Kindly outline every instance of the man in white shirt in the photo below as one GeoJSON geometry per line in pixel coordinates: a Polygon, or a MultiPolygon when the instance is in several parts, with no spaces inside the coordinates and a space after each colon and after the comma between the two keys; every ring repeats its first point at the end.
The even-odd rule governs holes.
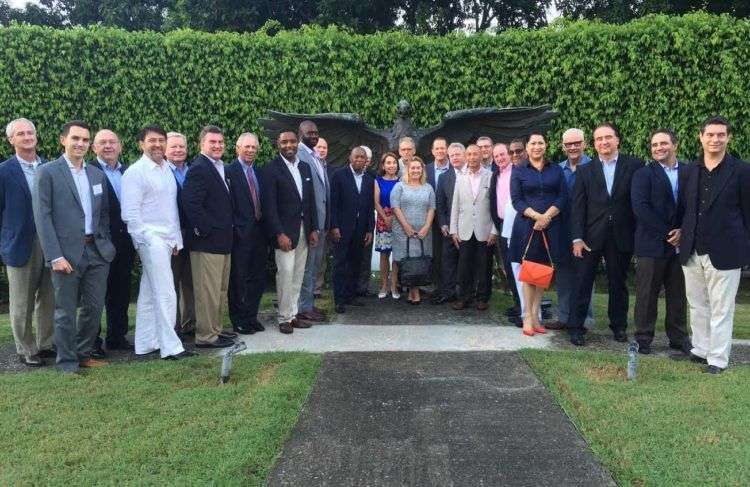
{"type": "Polygon", "coordinates": [[[143,155],[122,176],[122,219],[126,224],[142,264],[142,273],[136,313],[135,353],[140,355],[159,351],[162,359],[175,359],[192,355],[192,352],[185,351],[174,329],[176,318],[176,308],[177,300],[171,270],[171,258],[179,252],[183,244],[177,205],[177,184],[170,167],[164,158],[167,134],[159,125],[149,125],[141,130],[138,139],[143,155]]]}

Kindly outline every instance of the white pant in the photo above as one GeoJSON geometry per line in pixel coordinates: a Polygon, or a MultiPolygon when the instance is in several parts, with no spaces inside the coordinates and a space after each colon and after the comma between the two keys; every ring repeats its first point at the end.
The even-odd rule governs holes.
{"type": "Polygon", "coordinates": [[[174,329],[176,321],[176,294],[171,269],[171,249],[168,244],[158,237],[150,237],[149,243],[141,246],[137,249],[142,263],[142,273],[137,304],[135,336],[135,354],[144,354],[152,352],[158,349],[162,358],[180,353],[185,350],[174,329]]]}
{"type": "Polygon", "coordinates": [[[290,251],[286,252],[279,249],[275,249],[275,260],[277,268],[276,283],[276,288],[278,303],[278,324],[285,323],[294,320],[298,311],[298,304],[301,287],[305,271],[308,249],[304,228],[301,227],[297,246],[290,251]]]}
{"type": "Polygon", "coordinates": [[[694,253],[683,267],[692,334],[692,353],[707,360],[708,364],[723,368],[727,368],[731,347],[736,294],[740,283],[741,269],[719,270],[714,268],[707,254],[700,256],[694,253]]]}

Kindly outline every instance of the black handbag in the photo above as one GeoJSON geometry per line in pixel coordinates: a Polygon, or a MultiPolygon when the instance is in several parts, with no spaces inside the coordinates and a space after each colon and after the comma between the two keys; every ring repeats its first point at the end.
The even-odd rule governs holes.
{"type": "Polygon", "coordinates": [[[398,276],[401,285],[407,287],[412,287],[425,286],[431,284],[432,280],[432,259],[424,254],[424,242],[420,239],[418,239],[421,249],[421,255],[413,257],[411,257],[409,251],[411,238],[416,237],[407,237],[406,252],[406,256],[399,261],[398,276]]]}

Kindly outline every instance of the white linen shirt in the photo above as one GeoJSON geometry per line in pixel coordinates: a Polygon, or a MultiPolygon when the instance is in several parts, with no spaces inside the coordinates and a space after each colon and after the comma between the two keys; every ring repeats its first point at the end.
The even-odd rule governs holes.
{"type": "Polygon", "coordinates": [[[282,156],[281,156],[283,161],[285,162],[287,168],[292,176],[298,191],[299,195],[302,200],[303,196],[303,192],[302,177],[299,168],[300,161],[295,155],[295,159],[292,163],[282,156]]]}
{"type": "Polygon", "coordinates": [[[169,165],[165,160],[161,165],[157,164],[144,154],[140,159],[130,166],[123,175],[122,182],[122,191],[121,214],[136,247],[150,244],[155,238],[159,238],[171,248],[181,249],[183,245],[177,202],[177,183],[169,165]]]}

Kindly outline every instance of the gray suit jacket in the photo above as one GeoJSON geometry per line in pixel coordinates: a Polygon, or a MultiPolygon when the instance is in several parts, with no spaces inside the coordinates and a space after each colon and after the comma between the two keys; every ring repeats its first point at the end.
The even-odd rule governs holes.
{"type": "MultiPolygon", "coordinates": [[[[35,193],[33,197],[33,206],[36,227],[47,265],[53,260],[63,256],[73,268],[77,267],[83,255],[85,231],[84,224],[84,211],[71,173],[64,158],[60,158],[39,167],[37,171],[35,193]]],[[[91,165],[85,165],[91,191],[93,233],[97,250],[106,262],[111,262],[115,255],[115,249],[110,238],[108,202],[108,190],[106,177],[101,170],[91,165]]]]}
{"type": "Polygon", "coordinates": [[[462,241],[470,240],[473,234],[479,242],[487,241],[490,234],[497,235],[497,231],[492,220],[490,211],[489,194],[490,180],[492,176],[489,170],[480,169],[480,179],[478,195],[474,196],[470,179],[467,174],[461,174],[457,176],[451,207],[450,234],[457,234],[462,241]]]}
{"type": "Polygon", "coordinates": [[[316,167],[316,163],[312,158],[309,152],[300,143],[297,154],[298,158],[309,165],[312,173],[312,178],[314,187],[315,203],[317,218],[321,232],[330,229],[330,186],[327,171],[325,167],[323,169],[323,175],[322,179],[316,167]]]}

